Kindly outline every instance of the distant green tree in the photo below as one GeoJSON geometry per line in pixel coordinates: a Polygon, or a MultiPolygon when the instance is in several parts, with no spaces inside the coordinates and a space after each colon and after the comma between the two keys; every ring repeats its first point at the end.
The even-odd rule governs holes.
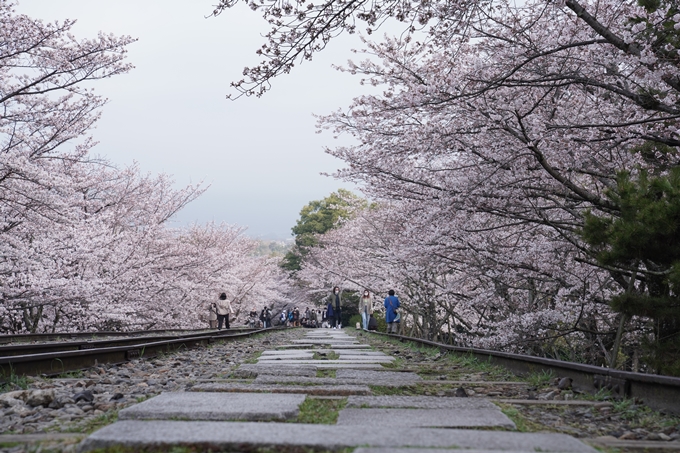
{"type": "MultiPolygon", "coordinates": [[[[680,168],[675,167],[662,174],[652,175],[642,169],[635,178],[628,172],[619,172],[617,179],[617,189],[608,192],[607,196],[621,208],[617,216],[598,216],[591,213],[586,214],[582,237],[590,246],[599,264],[611,270],[613,276],[629,288],[611,300],[611,306],[625,317],[640,316],[651,320],[653,335],[646,344],[647,354],[645,361],[661,374],[680,375],[680,168]]],[[[648,144],[638,150],[643,154],[650,151],[648,144]]]]}
{"type": "Polygon", "coordinates": [[[296,225],[292,228],[292,232],[295,237],[295,246],[284,256],[282,267],[292,272],[300,270],[302,261],[309,248],[317,245],[318,241],[315,235],[324,233],[335,227],[339,219],[349,217],[349,209],[350,203],[346,200],[359,199],[351,192],[344,189],[339,189],[323,199],[312,201],[303,207],[296,225]]]}

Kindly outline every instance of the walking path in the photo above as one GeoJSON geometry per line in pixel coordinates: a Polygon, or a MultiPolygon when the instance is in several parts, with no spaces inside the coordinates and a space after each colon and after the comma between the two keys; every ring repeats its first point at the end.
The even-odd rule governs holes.
{"type": "Polygon", "coordinates": [[[317,329],[306,332],[305,338],[273,350],[263,351],[256,363],[240,366],[239,372],[253,380],[246,382],[214,382],[194,385],[189,392],[167,392],[119,412],[119,421],[97,431],[84,440],[80,447],[81,452],[116,446],[136,450],[162,450],[172,446],[209,446],[214,450],[247,450],[261,447],[284,448],[308,448],[325,451],[357,447],[354,453],[376,453],[402,451],[410,453],[449,451],[462,448],[467,452],[596,452],[593,448],[568,435],[551,433],[522,433],[514,431],[515,425],[496,406],[486,399],[426,396],[372,396],[368,384],[397,387],[410,385],[421,380],[418,374],[385,369],[381,364],[393,362],[394,358],[360,343],[344,330],[317,329]],[[346,405],[338,412],[336,425],[295,423],[310,397],[332,401],[346,397],[346,405]]]}

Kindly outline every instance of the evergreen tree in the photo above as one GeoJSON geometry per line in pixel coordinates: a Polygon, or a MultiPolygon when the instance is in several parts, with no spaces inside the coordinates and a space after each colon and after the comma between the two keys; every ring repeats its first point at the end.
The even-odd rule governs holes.
{"type": "MultiPolygon", "coordinates": [[[[617,311],[628,317],[637,316],[649,318],[653,335],[645,341],[647,352],[646,362],[662,374],[680,375],[680,168],[675,167],[662,174],[651,175],[643,169],[635,176],[628,172],[619,172],[617,179],[617,190],[608,192],[608,197],[620,207],[620,213],[617,217],[586,214],[582,237],[591,247],[600,265],[613,270],[612,274],[626,275],[633,280],[628,289],[611,300],[611,306],[617,311]]],[[[638,150],[644,156],[654,150],[648,144],[638,150]]],[[[660,156],[659,151],[668,151],[652,145],[660,156]]]]}
{"type": "Polygon", "coordinates": [[[317,245],[318,241],[315,235],[324,233],[335,227],[340,219],[349,217],[349,210],[350,200],[358,198],[351,192],[344,189],[339,189],[323,199],[312,201],[303,207],[296,225],[292,228],[292,232],[295,237],[295,245],[285,256],[282,263],[284,269],[294,272],[300,269],[302,260],[309,248],[317,245]]]}

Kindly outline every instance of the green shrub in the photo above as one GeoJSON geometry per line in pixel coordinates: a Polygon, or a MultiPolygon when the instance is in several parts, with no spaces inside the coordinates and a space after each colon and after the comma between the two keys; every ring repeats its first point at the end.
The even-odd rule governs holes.
{"type": "Polygon", "coordinates": [[[362,321],[360,313],[349,318],[349,320],[348,327],[352,328],[356,326],[356,323],[359,323],[361,326],[361,321],[362,321]]]}

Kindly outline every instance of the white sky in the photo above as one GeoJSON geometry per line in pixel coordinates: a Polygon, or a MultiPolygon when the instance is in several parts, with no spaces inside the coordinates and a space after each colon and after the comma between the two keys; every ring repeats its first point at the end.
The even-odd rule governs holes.
{"type": "Polygon", "coordinates": [[[288,237],[301,208],[309,201],[322,198],[340,187],[353,189],[346,184],[320,174],[341,168],[343,163],[323,153],[323,147],[349,143],[349,138],[334,141],[330,134],[315,134],[315,120],[311,113],[322,114],[348,106],[352,98],[366,91],[357,78],[330,68],[332,64],[343,64],[353,56],[349,49],[362,47],[357,36],[342,36],[311,62],[305,62],[291,73],[274,81],[273,89],[262,98],[242,98],[237,101],[226,100],[226,95],[233,92],[228,83],[241,78],[242,67],[256,65],[261,60],[254,52],[265,42],[261,35],[270,28],[258,14],[241,4],[216,18],[205,18],[212,10],[213,0],[21,0],[16,11],[46,21],[78,19],[73,34],[78,38],[95,37],[98,31],[136,37],[140,40],[129,47],[128,61],[137,66],[130,73],[95,83],[96,91],[110,100],[93,135],[100,143],[92,151],[121,166],[137,161],[144,172],[172,174],[179,185],[201,181],[212,185],[207,192],[178,215],[177,223],[216,221],[248,226],[250,236],[288,237]]]}

